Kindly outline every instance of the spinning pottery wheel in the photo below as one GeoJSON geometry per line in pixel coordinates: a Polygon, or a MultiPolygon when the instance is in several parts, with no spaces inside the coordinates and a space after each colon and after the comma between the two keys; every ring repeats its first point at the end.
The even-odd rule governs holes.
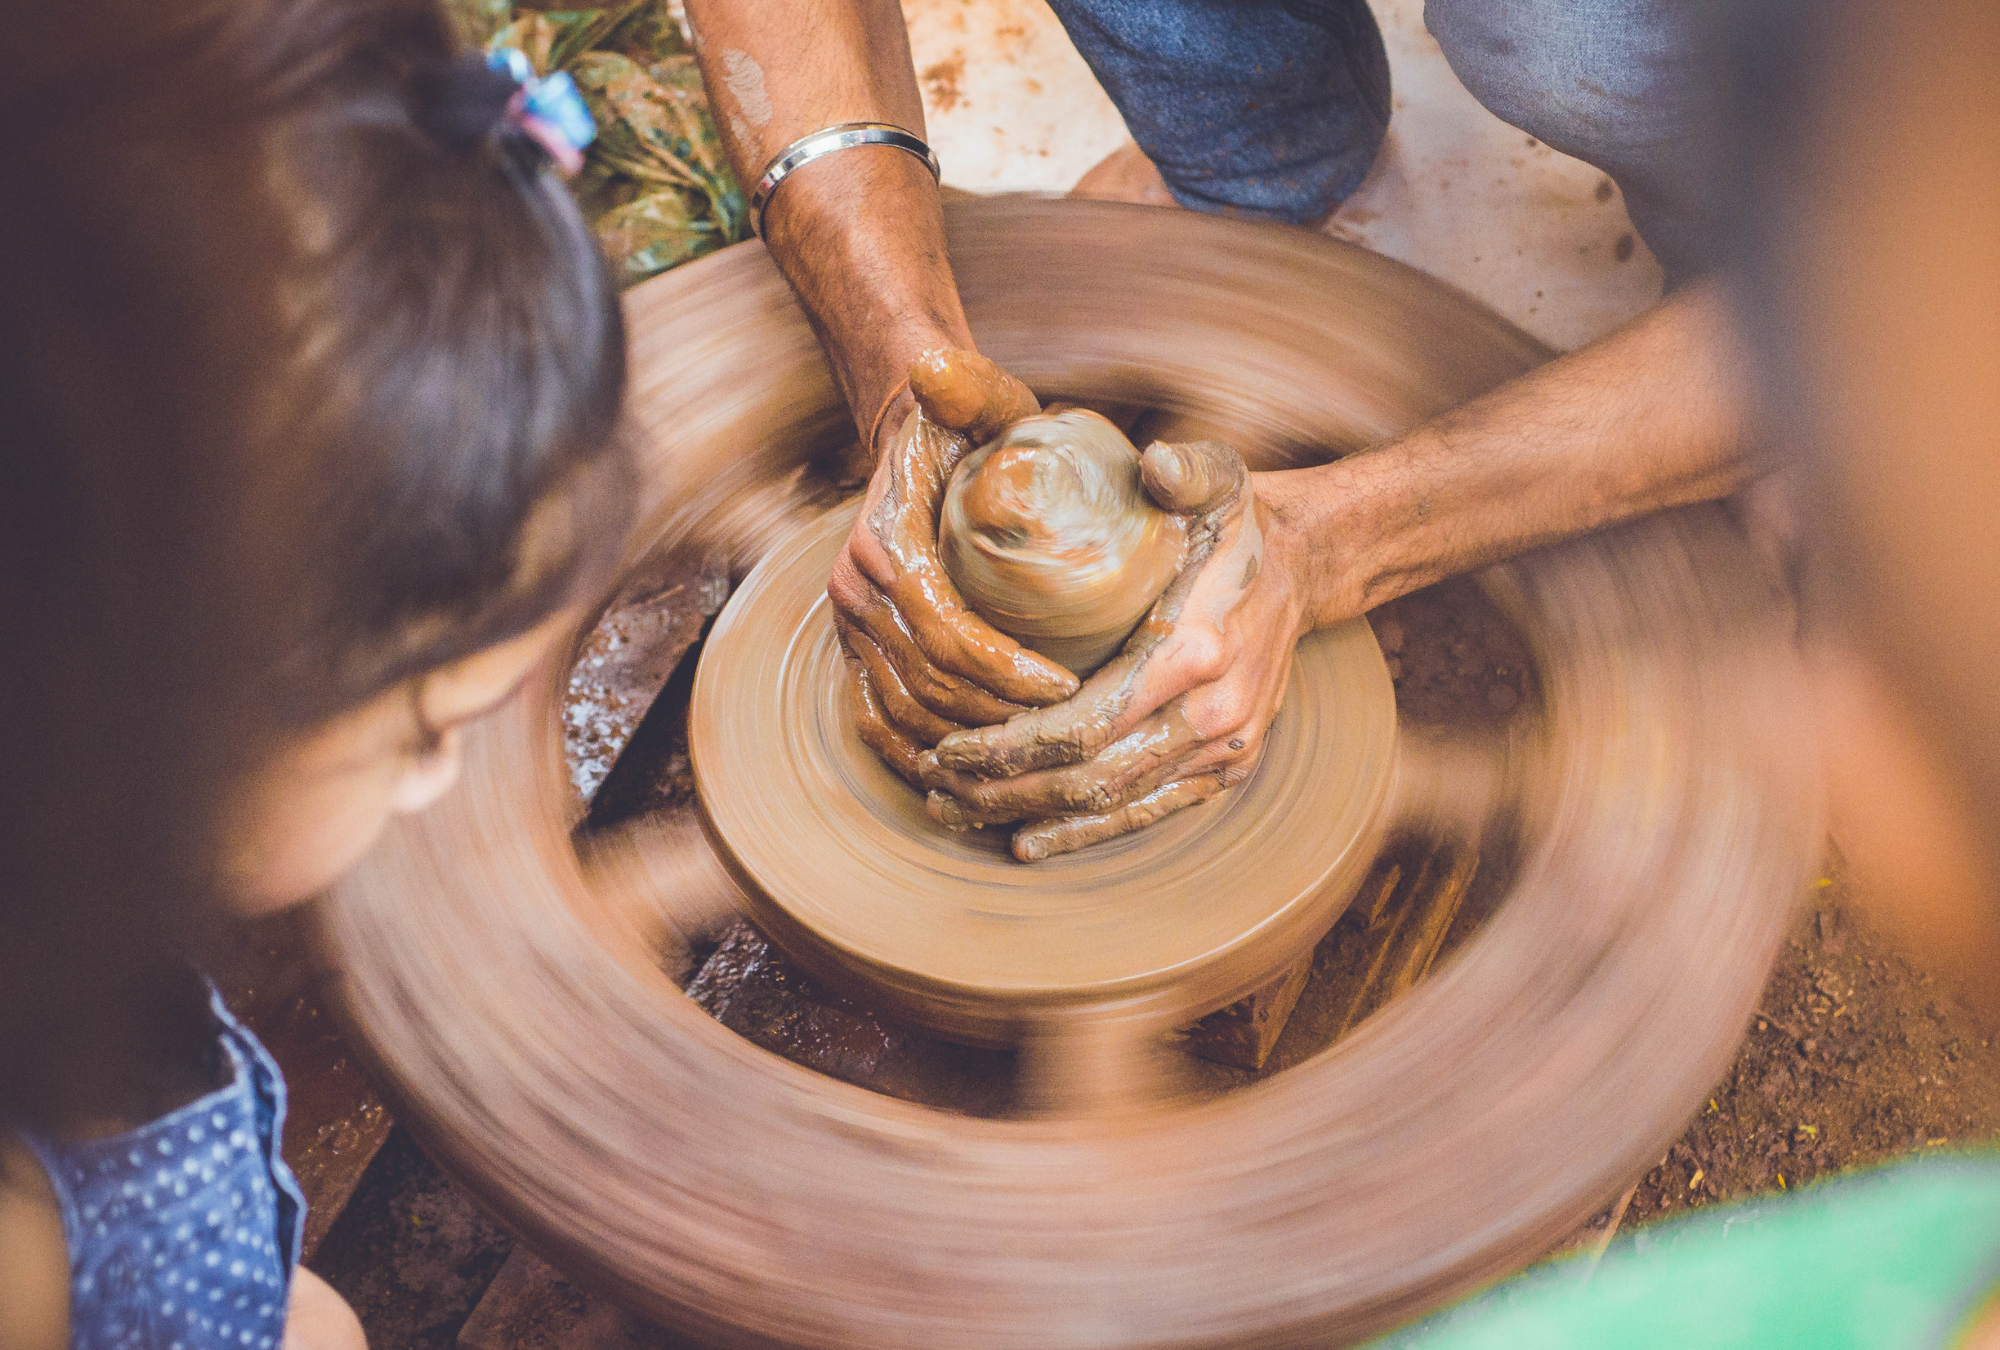
{"type": "MultiPolygon", "coordinates": [[[[1062,1347],[1328,1344],[1382,1329],[1529,1260],[1648,1169],[1728,1064],[1820,842],[1778,597],[1721,511],[1693,509],[1538,553],[1481,578],[1533,648],[1542,706],[1505,747],[1400,745],[1373,807],[1363,771],[1349,849],[1304,907],[1322,927],[1345,899],[1338,879],[1397,818],[1502,818],[1518,841],[1514,886],[1489,922],[1446,965],[1329,1051],[1254,1086],[1195,1106],[1160,1097],[1139,1064],[1155,1030],[1232,998],[1265,962],[1255,942],[1209,941],[1181,968],[1152,959],[1136,977],[991,980],[954,1011],[952,972],[822,939],[818,959],[900,1007],[966,1034],[1027,1037],[1034,1116],[980,1121],[897,1101],[813,1074],[741,1040],[691,1004],[668,975],[687,943],[747,906],[779,936],[814,897],[747,856],[757,831],[717,817],[726,859],[690,821],[643,821],[579,857],[556,717],[566,670],[471,734],[465,786],[429,815],[401,824],[321,913],[322,944],[339,1001],[399,1114],[432,1152],[550,1260],[686,1336],[728,1345],[1062,1347]]],[[[1268,468],[1362,447],[1529,367],[1540,349],[1479,306],[1390,261],[1299,232],[1138,208],[997,200],[948,211],[953,262],[981,348],[1048,398],[1145,405],[1188,417],[1268,468]]],[[[852,437],[814,339],[760,250],[745,245],[651,282],[629,297],[644,492],[628,585],[706,562],[798,586],[840,527],[808,462],[852,437]]],[[[1296,819],[1271,839],[1272,868],[1329,845],[1296,819]]],[[[1242,790],[1161,829],[1200,833],[1252,795],[1242,790]]],[[[705,662],[728,644],[725,614],[705,662]]]]}
{"type": "Polygon", "coordinates": [[[1372,858],[1393,773],[1393,691],[1384,661],[1364,620],[1313,635],[1302,643],[1286,701],[1255,774],[1236,790],[1138,833],[1027,867],[1009,855],[1004,830],[951,833],[926,815],[923,799],[858,740],[825,588],[855,512],[841,508],[793,534],[758,566],[721,616],[705,648],[688,718],[702,810],[761,927],[825,976],[952,1039],[1005,1046],[1034,1041],[1076,1019],[1114,1018],[1134,1035],[1167,1030],[1234,1001],[1276,977],[1324,934],[1362,880],[1372,858]]]}

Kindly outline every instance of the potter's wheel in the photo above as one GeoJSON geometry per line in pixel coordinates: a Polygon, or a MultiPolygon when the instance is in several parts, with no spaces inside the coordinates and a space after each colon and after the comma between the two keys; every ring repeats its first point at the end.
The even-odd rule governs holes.
{"type": "MultiPolygon", "coordinates": [[[[806,1071],[742,1040],[694,1007],[666,972],[677,945],[721,925],[746,898],[697,826],[653,820],[584,860],[569,838],[577,810],[556,730],[566,668],[468,733],[465,783],[429,814],[401,823],[320,913],[334,996],[399,1117],[429,1150],[544,1257],[692,1341],[729,1345],[1012,1348],[1329,1345],[1364,1336],[1518,1267],[1615,1197],[1654,1164],[1727,1067],[1821,843],[1780,598],[1722,511],[1679,512],[1533,554],[1481,577],[1532,650],[1541,699],[1492,775],[1476,771],[1488,747],[1449,746],[1518,840],[1513,886],[1487,923],[1448,962],[1328,1051],[1254,1086],[1197,1106],[1090,1114],[1059,1090],[1035,1119],[971,1120],[880,1096],[806,1071]]],[[[1267,468],[1372,444],[1528,368],[1547,353],[1469,299],[1385,259],[1299,231],[1142,208],[996,199],[947,209],[951,257],[980,347],[1048,399],[1134,403],[1187,414],[1267,468]]],[[[625,577],[636,595],[675,567],[724,566],[739,581],[834,501],[809,465],[853,435],[813,336],[760,247],[749,243],[672,272],[628,294],[642,501],[625,577]]],[[[1388,811],[1413,811],[1453,776],[1403,744],[1388,811]]]]}
{"type": "Polygon", "coordinates": [[[1359,620],[1311,636],[1300,645],[1286,699],[1255,773],[1236,789],[1133,835],[1028,866],[1007,854],[1005,830],[950,833],[925,814],[923,799],[858,740],[825,586],[854,512],[836,509],[784,540],[762,561],[723,611],[704,649],[689,714],[691,756],[703,811],[724,857],[743,882],[759,925],[812,966],[941,1034],[976,1043],[1017,1044],[1051,1019],[1114,1006],[1122,1019],[1163,1029],[1191,1021],[1271,980],[1327,931],[1372,861],[1393,772],[1394,693],[1369,625],[1359,620]]]}

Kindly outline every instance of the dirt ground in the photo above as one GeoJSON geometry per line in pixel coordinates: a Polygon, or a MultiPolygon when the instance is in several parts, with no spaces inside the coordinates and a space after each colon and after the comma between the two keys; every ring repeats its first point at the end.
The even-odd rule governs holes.
{"type": "Polygon", "coordinates": [[[362,1184],[309,1265],[345,1297],[361,1316],[371,1350],[451,1350],[461,1327],[509,1256],[514,1239],[421,1152],[408,1133],[398,1126],[372,1164],[362,1184]]]}
{"type": "MultiPolygon", "coordinates": [[[[2000,1057],[1980,1024],[1928,975],[1898,956],[1863,920],[1832,850],[1827,873],[1810,892],[1733,1067],[1696,1111],[1685,1134],[1627,1198],[1564,1245],[1590,1244],[1616,1229],[1925,1150],[1982,1145],[2000,1134],[2000,1057]]],[[[509,1254],[514,1240],[432,1164],[399,1128],[312,1264],[357,1306],[376,1348],[448,1346],[509,1254]]],[[[771,1051],[876,1090],[974,1114],[1004,1114],[1010,1107],[1011,1056],[946,1045],[815,986],[745,923],[701,962],[688,991],[712,1016],[771,1051]]],[[[599,824],[641,812],[686,809],[692,792],[682,712],[692,659],[679,660],[721,600],[716,578],[686,578],[651,588],[642,613],[613,613],[586,650],[571,691],[566,727],[580,790],[603,784],[589,817],[599,824]],[[668,690],[648,714],[646,692],[666,680],[668,690]]],[[[1468,582],[1450,582],[1371,615],[1397,683],[1399,712],[1406,723],[1464,728],[1531,714],[1537,692],[1525,649],[1468,582]]],[[[1353,936],[1351,917],[1320,945],[1312,980],[1271,1062],[1263,1072],[1203,1065],[1202,1089],[1219,1092],[1296,1063],[1330,1042],[1341,946],[1353,936]]],[[[1482,853],[1481,870],[1445,946],[1464,941],[1506,893],[1506,857],[1482,853]]]]}
{"type": "Polygon", "coordinates": [[[1636,1189],[1626,1221],[1634,1223],[1764,1191],[1794,1188],[1828,1174],[1922,1151],[1990,1145],[2000,1132],[2000,1060],[1985,1026],[1929,974],[1913,966],[1866,924],[1836,857],[1797,923],[1732,1068],[1661,1163],[1636,1189]]]}

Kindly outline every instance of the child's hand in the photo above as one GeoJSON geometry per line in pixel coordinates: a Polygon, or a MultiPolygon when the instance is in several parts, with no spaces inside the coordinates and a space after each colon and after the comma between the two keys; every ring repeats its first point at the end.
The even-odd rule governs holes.
{"type": "Polygon", "coordinates": [[[318,1276],[301,1266],[294,1272],[286,1325],[283,1350],[366,1350],[366,1337],[356,1313],[335,1290],[318,1276]]]}

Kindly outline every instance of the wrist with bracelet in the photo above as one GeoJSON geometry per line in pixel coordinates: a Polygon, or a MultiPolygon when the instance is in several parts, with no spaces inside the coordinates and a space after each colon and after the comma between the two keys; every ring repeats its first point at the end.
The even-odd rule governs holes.
{"type": "Polygon", "coordinates": [[[874,145],[888,146],[908,153],[926,165],[936,182],[941,180],[941,169],[936,155],[925,141],[904,129],[887,123],[861,121],[835,124],[792,142],[769,161],[750,194],[749,211],[752,228],[759,239],[765,238],[764,219],[769,202],[782,181],[806,164],[840,151],[874,145]]]}

